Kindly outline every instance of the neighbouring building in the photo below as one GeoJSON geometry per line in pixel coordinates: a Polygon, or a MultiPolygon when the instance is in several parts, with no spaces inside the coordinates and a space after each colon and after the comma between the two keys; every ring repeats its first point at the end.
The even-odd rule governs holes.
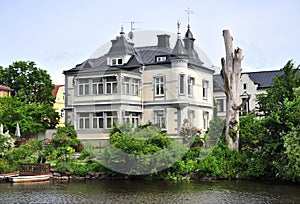
{"type": "MultiPolygon", "coordinates": [[[[241,104],[245,99],[246,101],[249,95],[250,97],[249,102],[245,102],[245,105],[242,107],[241,114],[242,115],[249,113],[254,113],[257,106],[256,97],[259,94],[266,93],[267,89],[273,86],[273,77],[280,76],[284,74],[284,70],[273,70],[271,71],[247,72],[241,73],[241,84],[239,92],[240,96],[240,100],[241,104]]],[[[223,79],[221,75],[213,75],[214,85],[213,90],[214,94],[214,98],[216,103],[218,112],[218,116],[222,117],[226,117],[226,96],[220,87],[223,83],[223,79]]]]}
{"type": "Polygon", "coordinates": [[[109,133],[115,122],[130,122],[135,126],[149,122],[159,125],[171,137],[180,138],[179,132],[184,119],[189,119],[194,126],[206,130],[213,115],[213,68],[206,66],[203,59],[194,49],[194,38],[189,25],[183,40],[178,33],[175,46],[170,47],[170,35],[164,34],[157,35],[157,44],[151,46],[135,47],[133,43],[126,39],[125,34],[122,29],[119,36],[112,40],[110,49],[105,55],[94,59],[88,59],[71,69],[64,71],[65,79],[65,123],[70,123],[74,125],[80,139],[84,141],[92,141],[100,146],[108,139],[109,133]]]}
{"type": "Polygon", "coordinates": [[[65,90],[64,85],[55,85],[55,89],[52,90],[52,93],[55,97],[55,103],[53,105],[54,110],[58,113],[60,117],[59,124],[58,123],[57,127],[63,127],[65,124],[65,115],[64,111],[65,103],[65,90]]]}
{"type": "Polygon", "coordinates": [[[12,91],[14,90],[9,87],[2,85],[0,85],[0,97],[11,96],[12,91]]]}

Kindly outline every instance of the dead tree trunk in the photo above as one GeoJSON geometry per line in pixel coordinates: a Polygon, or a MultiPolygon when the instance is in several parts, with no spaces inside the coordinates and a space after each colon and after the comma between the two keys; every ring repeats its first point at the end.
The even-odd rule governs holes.
{"type": "Polygon", "coordinates": [[[222,73],[224,81],[224,85],[223,90],[226,95],[226,130],[225,132],[226,136],[226,140],[230,149],[234,149],[238,151],[239,149],[239,113],[241,108],[243,104],[240,104],[239,96],[239,92],[241,73],[241,62],[243,58],[242,53],[242,49],[238,48],[233,51],[232,43],[233,39],[230,34],[229,30],[223,30],[223,34],[225,45],[226,57],[226,61],[223,57],[221,60],[222,68],[222,73]]]}

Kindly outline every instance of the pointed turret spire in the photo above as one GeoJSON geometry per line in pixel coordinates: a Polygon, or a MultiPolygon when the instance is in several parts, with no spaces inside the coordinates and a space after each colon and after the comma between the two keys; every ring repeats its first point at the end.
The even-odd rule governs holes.
{"type": "Polygon", "coordinates": [[[177,30],[178,37],[175,45],[171,53],[171,55],[179,57],[187,56],[187,53],[184,47],[181,39],[180,38],[180,23],[178,20],[177,24],[177,28],[178,32],[177,30]]]}
{"type": "Polygon", "coordinates": [[[199,58],[198,54],[194,49],[194,42],[195,40],[192,33],[190,29],[190,25],[188,24],[187,28],[187,32],[186,32],[184,40],[183,38],[184,44],[184,46],[187,52],[190,63],[199,64],[203,64],[203,63],[199,58]]]}

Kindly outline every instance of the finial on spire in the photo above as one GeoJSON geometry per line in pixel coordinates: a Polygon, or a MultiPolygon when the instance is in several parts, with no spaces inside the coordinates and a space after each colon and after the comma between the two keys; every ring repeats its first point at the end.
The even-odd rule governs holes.
{"type": "Polygon", "coordinates": [[[120,35],[124,35],[125,34],[123,25],[122,24],[121,29],[120,35]]]}
{"type": "Polygon", "coordinates": [[[178,19],[177,26],[177,33],[179,39],[180,33],[180,26],[181,24],[179,20],[178,19]]]}
{"type": "Polygon", "coordinates": [[[185,10],[186,14],[187,12],[188,18],[188,28],[190,28],[190,14],[193,14],[193,12],[190,8],[189,6],[188,9],[185,10]]]}

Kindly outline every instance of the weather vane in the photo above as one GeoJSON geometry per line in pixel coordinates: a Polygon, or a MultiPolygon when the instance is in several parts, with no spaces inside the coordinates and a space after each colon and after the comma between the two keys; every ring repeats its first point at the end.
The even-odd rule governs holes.
{"type": "Polygon", "coordinates": [[[179,20],[178,19],[177,26],[177,33],[179,37],[180,35],[180,26],[181,24],[179,20]]]}
{"type": "Polygon", "coordinates": [[[190,8],[189,6],[188,9],[185,10],[186,14],[187,12],[188,18],[188,26],[190,23],[190,14],[193,14],[193,12],[190,8]]]}

